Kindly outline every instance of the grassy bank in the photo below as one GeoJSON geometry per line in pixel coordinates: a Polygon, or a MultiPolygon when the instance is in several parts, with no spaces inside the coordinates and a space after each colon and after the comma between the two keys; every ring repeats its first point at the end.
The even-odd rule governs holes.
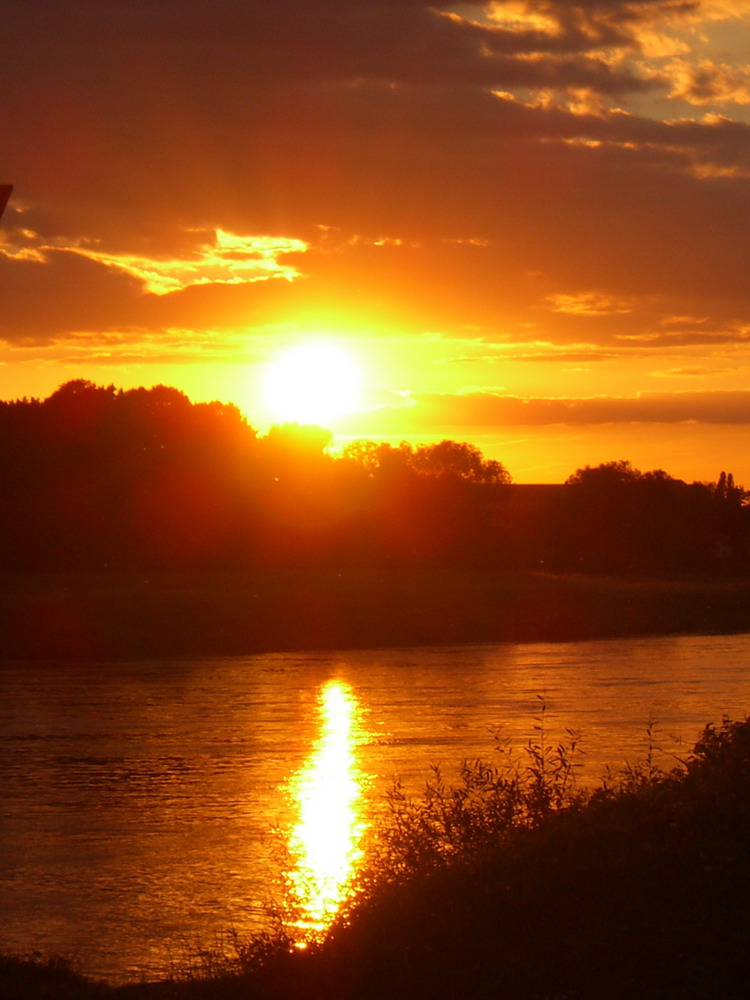
{"type": "Polygon", "coordinates": [[[571,748],[546,746],[540,730],[521,758],[495,754],[494,763],[468,763],[459,786],[448,789],[436,780],[421,801],[410,801],[395,793],[391,823],[381,833],[380,848],[371,878],[320,946],[299,952],[282,939],[252,941],[219,969],[159,984],[111,988],[86,982],[60,964],[6,959],[0,966],[1,1000],[168,1000],[247,1000],[381,1000],[385,998],[557,1000],[733,1000],[748,996],[750,939],[750,722],[725,723],[717,729],[708,727],[690,754],[673,770],[661,771],[650,757],[584,794],[571,782],[574,760],[571,748]]]}
{"type": "Polygon", "coordinates": [[[270,651],[482,642],[569,640],[614,636],[750,631],[750,580],[703,579],[665,580],[550,575],[542,573],[511,574],[439,569],[427,571],[377,572],[280,572],[259,574],[6,574],[0,577],[0,658],[104,658],[233,655],[270,651]]]}

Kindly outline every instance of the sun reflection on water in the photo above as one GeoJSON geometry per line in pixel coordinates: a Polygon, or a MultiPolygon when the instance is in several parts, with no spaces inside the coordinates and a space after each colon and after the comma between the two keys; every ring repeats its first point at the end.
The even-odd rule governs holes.
{"type": "Polygon", "coordinates": [[[289,844],[292,866],[288,879],[294,908],[298,911],[296,926],[309,937],[314,937],[329,926],[350,890],[352,879],[362,855],[361,841],[366,827],[363,814],[363,776],[358,766],[356,748],[361,739],[358,723],[358,703],[349,686],[338,680],[330,680],[322,687],[319,698],[320,735],[309,758],[289,783],[298,818],[290,834],[289,844]]]}

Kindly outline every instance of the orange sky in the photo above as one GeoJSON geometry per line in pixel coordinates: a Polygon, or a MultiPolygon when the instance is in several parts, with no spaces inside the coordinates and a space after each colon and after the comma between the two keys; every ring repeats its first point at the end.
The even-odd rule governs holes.
{"type": "Polygon", "coordinates": [[[3,28],[1,181],[16,185],[0,229],[0,399],[47,395],[71,377],[124,387],[169,383],[198,399],[236,401],[259,430],[266,430],[261,373],[284,346],[321,339],[346,349],[363,369],[360,411],[333,423],[339,442],[352,436],[468,440],[505,463],[516,481],[562,481],[580,465],[621,458],[689,479],[715,479],[722,467],[750,486],[750,12],[747,0],[551,0],[428,4],[415,0],[242,0],[126,2],[122,0],[44,0],[17,10],[3,28]]]}

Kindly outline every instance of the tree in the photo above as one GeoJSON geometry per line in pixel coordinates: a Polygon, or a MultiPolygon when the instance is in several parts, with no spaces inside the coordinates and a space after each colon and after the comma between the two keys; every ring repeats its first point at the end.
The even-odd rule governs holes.
{"type": "Polygon", "coordinates": [[[707,484],[708,489],[716,501],[738,508],[745,505],[748,499],[748,492],[741,486],[736,485],[733,474],[730,472],[721,471],[717,482],[707,484]]]}
{"type": "Polygon", "coordinates": [[[342,458],[359,466],[372,477],[382,473],[409,473],[432,479],[440,478],[460,480],[481,485],[506,485],[511,483],[511,477],[501,462],[484,458],[480,450],[471,444],[446,439],[436,444],[414,447],[405,442],[396,447],[386,443],[377,443],[370,441],[357,441],[347,446],[342,453],[342,458]]]}
{"type": "Polygon", "coordinates": [[[642,475],[640,471],[632,466],[631,462],[624,460],[605,462],[595,467],[586,466],[577,470],[565,482],[565,486],[584,487],[588,490],[610,490],[628,483],[632,483],[640,479],[642,475]]]}
{"type": "Polygon", "coordinates": [[[437,444],[420,446],[414,453],[412,463],[415,470],[423,474],[440,477],[450,477],[485,485],[507,485],[511,483],[510,475],[502,464],[495,460],[486,460],[478,448],[470,444],[448,440],[444,440],[437,444]]]}

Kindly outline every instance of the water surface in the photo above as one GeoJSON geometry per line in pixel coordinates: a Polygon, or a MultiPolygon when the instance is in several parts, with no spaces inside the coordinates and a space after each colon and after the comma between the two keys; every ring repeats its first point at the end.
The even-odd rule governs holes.
{"type": "Polygon", "coordinates": [[[653,718],[666,753],[685,754],[705,722],[744,717],[750,710],[750,636],[742,635],[258,656],[221,660],[80,664],[0,663],[0,889],[5,913],[0,948],[53,951],[77,958],[85,970],[116,981],[161,972],[189,946],[231,926],[244,935],[267,924],[267,899],[291,884],[303,910],[302,921],[313,930],[331,916],[353,870],[362,862],[363,834],[384,808],[383,795],[397,775],[417,791],[435,762],[449,770],[463,758],[493,755],[491,731],[499,726],[519,746],[532,735],[541,695],[545,696],[550,740],[561,737],[569,726],[581,732],[587,780],[597,779],[606,763],[636,759],[645,748],[647,720],[653,718]]]}

